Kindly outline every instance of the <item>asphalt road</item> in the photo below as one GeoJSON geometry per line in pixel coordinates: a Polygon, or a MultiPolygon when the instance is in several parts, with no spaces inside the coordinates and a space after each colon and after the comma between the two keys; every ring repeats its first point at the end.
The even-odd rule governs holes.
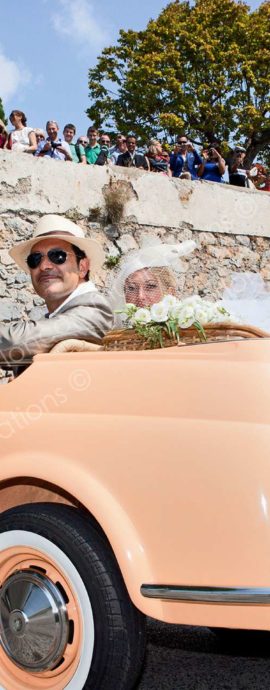
{"type": "Polygon", "coordinates": [[[247,633],[237,637],[230,635],[228,640],[221,640],[207,628],[197,628],[185,626],[171,626],[148,620],[148,640],[146,660],[142,676],[136,690],[270,690],[270,633],[247,633]]]}

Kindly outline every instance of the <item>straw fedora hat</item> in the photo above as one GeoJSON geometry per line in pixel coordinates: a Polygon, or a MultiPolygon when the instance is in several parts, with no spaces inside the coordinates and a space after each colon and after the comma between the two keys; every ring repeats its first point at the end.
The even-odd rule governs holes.
{"type": "Polygon", "coordinates": [[[10,255],[20,268],[29,273],[30,271],[26,262],[27,257],[36,243],[44,239],[60,239],[76,246],[83,250],[90,262],[90,271],[91,275],[97,273],[103,264],[105,259],[105,255],[101,247],[97,241],[85,237],[84,232],[79,226],[70,220],[58,215],[51,214],[41,217],[38,221],[31,239],[17,244],[9,251],[10,255]]]}

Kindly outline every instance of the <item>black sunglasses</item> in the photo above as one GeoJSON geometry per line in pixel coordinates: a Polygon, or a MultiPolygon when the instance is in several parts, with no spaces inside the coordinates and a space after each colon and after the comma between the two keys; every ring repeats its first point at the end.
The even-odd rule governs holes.
{"type": "Polygon", "coordinates": [[[67,256],[73,252],[67,252],[64,250],[55,248],[50,250],[46,253],[38,252],[33,252],[29,254],[26,260],[27,264],[30,269],[36,269],[40,264],[44,256],[47,256],[51,263],[58,265],[64,264],[67,259],[67,256]]]}

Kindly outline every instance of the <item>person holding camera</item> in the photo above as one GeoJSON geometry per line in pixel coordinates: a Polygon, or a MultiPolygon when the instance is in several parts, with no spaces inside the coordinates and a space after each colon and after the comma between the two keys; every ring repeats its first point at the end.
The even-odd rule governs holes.
{"type": "Polygon", "coordinates": [[[244,164],[244,160],[246,155],[246,149],[240,146],[236,146],[228,160],[229,184],[244,187],[249,187],[249,174],[244,164]]]}
{"type": "Polygon", "coordinates": [[[46,129],[48,136],[45,141],[40,141],[37,149],[35,155],[41,157],[47,157],[56,160],[72,161],[72,157],[69,145],[67,142],[61,140],[58,135],[59,129],[58,123],[55,121],[48,121],[46,125],[46,129]]]}
{"type": "Polygon", "coordinates": [[[198,169],[202,162],[202,158],[184,134],[178,137],[173,153],[170,155],[170,168],[172,172],[172,176],[175,177],[192,180],[198,179],[198,169]]]}
{"type": "Polygon", "coordinates": [[[204,180],[221,183],[224,183],[223,177],[222,177],[225,172],[226,166],[225,161],[222,157],[218,146],[211,146],[202,152],[202,156],[203,160],[201,165],[199,166],[198,173],[199,177],[204,180]]]}
{"type": "Polygon", "coordinates": [[[110,163],[110,146],[111,144],[109,135],[105,134],[102,134],[99,141],[100,147],[100,151],[96,160],[95,165],[97,165],[101,166],[106,165],[110,163]]]}

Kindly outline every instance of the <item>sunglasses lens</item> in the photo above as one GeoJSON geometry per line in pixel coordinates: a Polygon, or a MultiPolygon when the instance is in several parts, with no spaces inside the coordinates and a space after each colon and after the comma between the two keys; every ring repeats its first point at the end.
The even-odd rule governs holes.
{"type": "MultiPolygon", "coordinates": [[[[60,249],[52,249],[48,251],[47,255],[49,259],[53,264],[58,265],[64,264],[67,258],[67,254],[64,250],[60,249]]],[[[39,266],[44,255],[40,252],[32,252],[27,258],[27,264],[30,269],[35,269],[39,266]]]]}
{"type": "Polygon", "coordinates": [[[27,264],[30,269],[34,269],[37,268],[40,263],[42,258],[42,254],[39,252],[32,252],[27,258],[27,264]]]}
{"type": "Polygon", "coordinates": [[[67,254],[64,250],[58,249],[52,249],[48,251],[48,257],[51,262],[57,265],[64,264],[67,258],[67,254]]]}

